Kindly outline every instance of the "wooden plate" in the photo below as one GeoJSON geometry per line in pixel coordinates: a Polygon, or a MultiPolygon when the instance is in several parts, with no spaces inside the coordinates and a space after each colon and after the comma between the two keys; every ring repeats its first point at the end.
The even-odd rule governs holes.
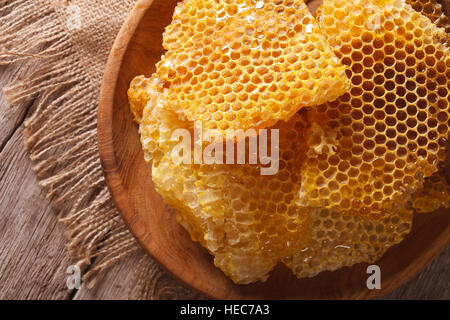
{"type": "Polygon", "coordinates": [[[368,264],[359,264],[352,267],[346,267],[334,272],[324,272],[311,279],[296,279],[288,269],[281,265],[276,268],[267,282],[250,285],[236,285],[214,266],[212,257],[199,245],[191,241],[187,232],[176,222],[174,214],[164,203],[153,187],[151,175],[151,167],[145,163],[138,135],[138,127],[132,120],[127,100],[127,89],[132,78],[141,74],[149,76],[153,73],[155,64],[163,53],[162,42],[162,34],[164,27],[170,23],[176,0],[140,0],[127,19],[116,40],[108,61],[100,98],[98,118],[98,136],[101,159],[107,182],[115,202],[127,224],[139,242],[153,258],[178,278],[192,287],[214,298],[227,299],[314,299],[375,298],[394,289],[415,275],[434,259],[446,246],[450,241],[450,215],[442,210],[432,214],[418,215],[411,233],[405,241],[389,250],[382,259],[377,262],[382,272],[382,290],[368,290],[366,286],[367,275],[366,270],[368,264]]]}

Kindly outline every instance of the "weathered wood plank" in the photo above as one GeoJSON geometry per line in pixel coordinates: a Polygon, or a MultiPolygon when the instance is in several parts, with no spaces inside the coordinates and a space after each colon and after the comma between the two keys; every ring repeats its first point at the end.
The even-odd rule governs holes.
{"type": "Polygon", "coordinates": [[[98,300],[121,299],[126,299],[128,287],[132,279],[135,268],[140,259],[140,255],[134,254],[126,260],[119,263],[111,268],[98,282],[95,287],[91,289],[87,289],[85,285],[82,285],[80,289],[76,293],[73,298],[75,300],[98,300]]]}
{"type": "Polygon", "coordinates": [[[13,107],[8,102],[3,92],[3,88],[12,81],[19,78],[28,70],[33,70],[29,68],[23,63],[15,65],[7,66],[0,66],[0,151],[1,151],[14,132],[22,122],[26,113],[30,106],[30,104],[13,107]]]}
{"type": "Polygon", "coordinates": [[[62,228],[57,222],[56,217],[44,195],[32,170],[30,161],[26,152],[23,147],[23,127],[20,127],[6,144],[0,155],[0,299],[66,299],[71,295],[66,286],[66,267],[72,263],[64,248],[65,241],[62,228]]]}
{"type": "MultiPolygon", "coordinates": [[[[142,252],[137,252],[127,260],[123,261],[111,268],[105,276],[99,282],[97,286],[90,290],[83,286],[77,292],[73,298],[77,300],[98,300],[121,299],[126,299],[129,287],[135,272],[137,266],[142,256],[142,252]]],[[[155,269],[151,272],[153,276],[150,293],[151,299],[206,299],[204,295],[185,286],[170,275],[155,265],[155,269]]]]}

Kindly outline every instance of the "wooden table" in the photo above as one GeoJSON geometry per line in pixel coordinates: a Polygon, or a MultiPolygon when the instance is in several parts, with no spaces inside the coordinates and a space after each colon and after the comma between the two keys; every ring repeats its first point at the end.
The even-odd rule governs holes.
{"type": "MultiPolygon", "coordinates": [[[[88,290],[83,286],[78,290],[68,290],[66,284],[66,269],[72,263],[65,249],[65,239],[62,226],[57,223],[56,213],[52,211],[49,203],[46,199],[31,168],[31,162],[23,146],[23,121],[34,108],[33,103],[17,107],[13,107],[8,104],[2,92],[0,92],[0,299],[122,299],[126,297],[127,288],[138,257],[132,257],[113,267],[98,283],[94,289],[88,290]]],[[[429,267],[409,282],[383,298],[390,299],[450,299],[450,246],[429,267]]],[[[14,66],[0,66],[0,88],[21,75],[25,70],[19,70],[24,66],[19,64],[14,66]]]]}

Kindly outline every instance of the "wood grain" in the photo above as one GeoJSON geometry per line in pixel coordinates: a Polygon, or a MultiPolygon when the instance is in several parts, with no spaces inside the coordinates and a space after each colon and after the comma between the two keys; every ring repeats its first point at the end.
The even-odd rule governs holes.
{"type": "Polygon", "coordinates": [[[82,285],[81,289],[77,291],[73,298],[75,300],[101,300],[116,299],[123,300],[127,298],[127,294],[128,286],[132,279],[133,275],[133,271],[138,262],[141,257],[141,253],[136,253],[124,261],[115,265],[100,279],[95,287],[89,290],[85,285],[82,285]]]}
{"type": "Polygon", "coordinates": [[[367,264],[359,264],[349,268],[343,268],[335,272],[324,272],[312,279],[296,279],[291,272],[281,265],[276,268],[267,282],[244,286],[234,285],[221,271],[214,267],[211,256],[197,244],[191,241],[186,231],[176,223],[174,216],[155,191],[151,181],[151,171],[148,165],[144,162],[136,126],[132,121],[128,106],[126,93],[129,83],[134,76],[141,74],[150,75],[163,51],[161,44],[161,35],[164,28],[169,23],[176,0],[140,0],[119,34],[111,53],[107,66],[100,99],[98,129],[101,158],[107,181],[116,204],[133,233],[145,249],[159,262],[182,281],[212,297],[237,299],[256,298],[375,298],[394,289],[413,277],[446,247],[450,239],[450,217],[447,211],[441,210],[433,214],[417,216],[412,232],[405,241],[391,249],[377,263],[383,271],[383,288],[378,291],[368,291],[365,282],[367,278],[366,270],[367,264]]]}
{"type": "MultiPolygon", "coordinates": [[[[20,125],[22,123],[29,106],[22,106],[12,107],[7,101],[5,96],[0,92],[0,151],[2,150],[6,143],[12,136],[14,132],[20,125]]],[[[5,85],[14,80],[20,78],[24,74],[32,70],[33,69],[24,64],[20,64],[20,67],[16,66],[0,66],[0,83],[5,85]]]]}
{"type": "Polygon", "coordinates": [[[28,156],[23,147],[23,127],[21,126],[7,143],[0,155],[0,215],[0,299],[67,299],[71,293],[66,286],[66,269],[71,263],[64,247],[65,240],[63,235],[62,228],[44,197],[44,193],[39,186],[36,178],[32,170],[28,156]]]}
{"type": "MultiPolygon", "coordinates": [[[[45,196],[31,167],[31,163],[23,144],[23,120],[33,107],[32,102],[13,107],[8,103],[1,89],[0,94],[0,299],[65,299],[70,297],[71,293],[66,286],[66,269],[71,263],[64,247],[65,240],[61,226],[57,223],[57,219],[45,196]]],[[[19,63],[11,66],[0,66],[0,88],[30,72],[35,69],[36,64],[19,63]]]]}

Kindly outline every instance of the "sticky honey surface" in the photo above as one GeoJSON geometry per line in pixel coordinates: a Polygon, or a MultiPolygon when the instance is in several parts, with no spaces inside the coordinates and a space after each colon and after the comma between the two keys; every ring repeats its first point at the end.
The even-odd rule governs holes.
{"type": "Polygon", "coordinates": [[[166,29],[163,39],[163,45],[167,52],[157,65],[157,74],[168,89],[168,97],[170,108],[191,121],[200,120],[205,128],[223,131],[230,129],[264,128],[274,124],[279,120],[288,120],[299,108],[319,104],[336,98],[347,90],[348,82],[343,67],[337,60],[315,21],[302,0],[225,0],[221,1],[201,0],[185,0],[176,7],[172,23],[166,29]]]}

